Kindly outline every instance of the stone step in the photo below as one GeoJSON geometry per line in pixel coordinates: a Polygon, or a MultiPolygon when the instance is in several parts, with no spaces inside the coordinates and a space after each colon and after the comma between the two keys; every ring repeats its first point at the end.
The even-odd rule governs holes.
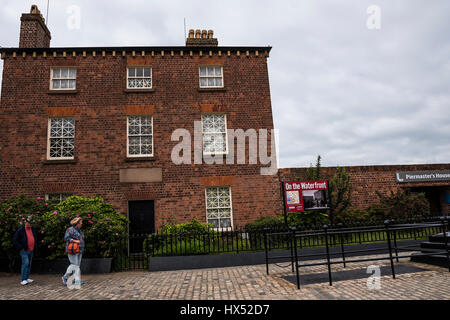
{"type": "MultiPolygon", "coordinates": [[[[431,242],[435,242],[444,243],[445,241],[445,237],[444,239],[443,233],[438,233],[440,234],[433,235],[429,237],[429,241],[431,242]]],[[[450,243],[450,232],[448,232],[446,233],[447,237],[447,242],[450,243]]]]}
{"type": "Polygon", "coordinates": [[[422,256],[417,256],[417,254],[412,254],[411,259],[412,262],[417,262],[429,264],[433,265],[447,268],[450,261],[450,260],[447,260],[447,256],[443,255],[422,256]]]}
{"type": "MultiPolygon", "coordinates": [[[[445,247],[445,243],[435,242],[425,242],[421,243],[421,248],[424,249],[430,249],[445,250],[446,246],[445,247]]],[[[450,241],[447,245],[447,248],[450,249],[450,241]]]]}

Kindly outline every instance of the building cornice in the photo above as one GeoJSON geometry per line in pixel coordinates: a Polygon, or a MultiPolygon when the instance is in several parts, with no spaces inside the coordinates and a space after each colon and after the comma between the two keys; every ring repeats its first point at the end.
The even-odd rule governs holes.
{"type": "Polygon", "coordinates": [[[31,56],[54,57],[61,56],[65,57],[74,56],[104,56],[108,55],[117,56],[160,56],[164,57],[169,56],[191,56],[195,55],[204,56],[245,56],[268,57],[272,47],[270,46],[263,47],[245,46],[240,47],[222,46],[214,46],[210,47],[206,46],[157,46],[135,47],[126,46],[128,47],[66,47],[44,48],[10,48],[0,47],[0,53],[3,58],[8,57],[22,57],[31,56]]]}

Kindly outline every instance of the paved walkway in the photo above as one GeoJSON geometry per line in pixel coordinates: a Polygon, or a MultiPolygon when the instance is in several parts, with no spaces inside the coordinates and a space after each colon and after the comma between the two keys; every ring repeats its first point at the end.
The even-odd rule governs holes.
{"type": "MultiPolygon", "coordinates": [[[[412,263],[405,259],[399,263],[403,266],[425,268],[424,272],[401,274],[394,280],[390,273],[380,275],[380,289],[368,289],[369,274],[364,278],[334,282],[332,287],[326,282],[304,284],[298,291],[296,285],[284,279],[283,276],[291,276],[290,268],[282,268],[276,265],[270,265],[270,274],[266,275],[265,265],[211,269],[174,271],[166,272],[129,272],[95,275],[83,275],[82,278],[85,283],[80,290],[70,290],[62,284],[60,275],[31,275],[35,282],[25,286],[20,286],[20,276],[0,273],[0,300],[19,300],[37,299],[54,300],[65,299],[96,300],[100,299],[115,300],[175,300],[179,299],[192,300],[250,300],[294,300],[341,299],[364,300],[380,299],[395,300],[445,300],[450,299],[450,274],[446,269],[417,263],[412,263]]],[[[348,265],[345,269],[339,265],[333,266],[333,272],[367,269],[369,262],[348,265]]],[[[326,265],[300,269],[302,274],[327,274],[326,265]]],[[[379,266],[389,266],[389,262],[371,262],[379,266]]]]}

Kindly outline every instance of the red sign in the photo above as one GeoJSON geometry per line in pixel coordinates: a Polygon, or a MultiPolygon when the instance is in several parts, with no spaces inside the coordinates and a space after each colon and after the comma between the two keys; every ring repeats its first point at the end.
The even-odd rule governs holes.
{"type": "Polygon", "coordinates": [[[285,202],[287,212],[295,212],[309,210],[330,210],[328,190],[328,184],[326,180],[320,181],[304,181],[284,182],[284,188],[286,203],[285,202]]]}

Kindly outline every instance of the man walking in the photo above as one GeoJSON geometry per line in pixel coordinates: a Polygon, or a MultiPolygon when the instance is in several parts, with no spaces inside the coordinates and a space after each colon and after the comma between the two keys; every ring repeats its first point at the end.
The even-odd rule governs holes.
{"type": "Polygon", "coordinates": [[[29,278],[34,250],[36,247],[37,239],[35,230],[32,226],[33,221],[31,216],[28,216],[25,222],[25,226],[20,227],[14,234],[13,242],[15,246],[20,252],[22,262],[21,269],[21,285],[25,285],[34,281],[29,278]]]}

